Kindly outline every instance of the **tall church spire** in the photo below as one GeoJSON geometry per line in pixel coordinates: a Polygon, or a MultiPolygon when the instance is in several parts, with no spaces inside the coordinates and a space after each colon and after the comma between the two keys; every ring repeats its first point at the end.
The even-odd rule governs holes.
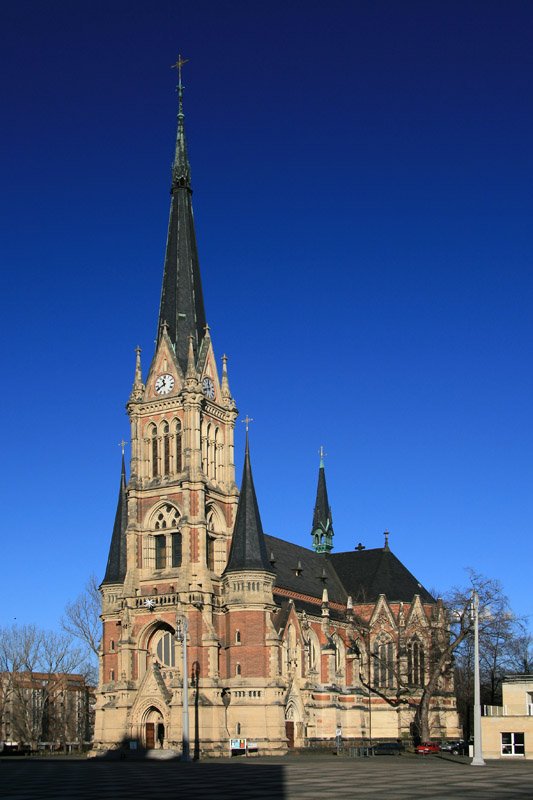
{"type": "Polygon", "coordinates": [[[188,356],[189,336],[193,336],[193,346],[196,357],[203,338],[206,322],[191,199],[192,192],[184,126],[183,99],[183,87],[181,77],[181,68],[186,61],[179,56],[175,66],[178,70],[178,116],[176,146],[172,172],[171,201],[157,337],[158,342],[162,335],[164,322],[167,324],[167,331],[184,374],[186,372],[188,356]]]}
{"type": "Polygon", "coordinates": [[[257,570],[271,573],[272,569],[268,556],[253,480],[250,459],[248,437],[248,432],[246,432],[246,440],[245,457],[241,487],[230,552],[225,573],[238,571],[257,570]]]}
{"type": "Polygon", "coordinates": [[[115,519],[109,553],[105,576],[102,582],[104,584],[110,584],[123,583],[126,573],[126,531],[128,519],[126,477],[124,451],[122,455],[121,472],[119,494],[115,519]]]}
{"type": "Polygon", "coordinates": [[[318,553],[329,553],[333,548],[333,533],[331,509],[329,505],[326,485],[324,461],[324,450],[322,446],[320,449],[320,460],[317,491],[312,527],[312,534],[313,549],[318,553]]]}

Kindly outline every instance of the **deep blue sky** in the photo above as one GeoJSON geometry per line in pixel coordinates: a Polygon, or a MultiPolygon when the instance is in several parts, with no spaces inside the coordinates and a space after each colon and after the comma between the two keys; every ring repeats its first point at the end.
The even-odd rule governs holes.
{"type": "MultiPolygon", "coordinates": [[[[119,480],[121,438],[130,439],[124,407],[133,380],[134,346],[142,345],[145,370],[153,352],[167,223],[176,113],[175,72],[169,68],[180,51],[191,60],[184,69],[186,125],[193,176],[194,202],[207,313],[217,354],[228,352],[231,388],[243,415],[251,414],[253,468],[264,527],[269,533],[308,545],[320,447],[324,443],[337,550],[381,546],[385,527],[393,550],[429,589],[443,590],[464,580],[467,565],[502,580],[517,613],[531,613],[532,300],[533,4],[529,2],[324,1],[286,2],[93,2],[19,0],[4,4],[0,36],[1,98],[3,366],[2,507],[2,623],[33,621],[52,628],[91,572],[104,575],[119,480]]],[[[242,465],[243,426],[237,422],[238,473],[242,465]]]]}

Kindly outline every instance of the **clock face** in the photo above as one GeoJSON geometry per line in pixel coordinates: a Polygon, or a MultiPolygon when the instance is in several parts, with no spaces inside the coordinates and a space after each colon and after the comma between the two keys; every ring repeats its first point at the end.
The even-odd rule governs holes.
{"type": "Polygon", "coordinates": [[[155,386],[155,391],[160,395],[166,395],[172,390],[174,386],[175,380],[173,376],[169,374],[163,374],[156,379],[155,386]]]}
{"type": "Polygon", "coordinates": [[[204,395],[207,399],[213,400],[215,396],[215,390],[213,382],[210,377],[205,377],[202,382],[202,387],[204,395]]]}

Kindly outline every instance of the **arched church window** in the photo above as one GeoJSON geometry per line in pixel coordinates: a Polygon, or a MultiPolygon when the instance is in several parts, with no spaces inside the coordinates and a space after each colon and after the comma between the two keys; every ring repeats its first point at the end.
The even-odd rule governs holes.
{"type": "Polygon", "coordinates": [[[394,645],[386,635],[382,635],[375,641],[373,651],[373,669],[374,685],[379,688],[394,688],[394,645]]]}
{"type": "Polygon", "coordinates": [[[310,672],[316,672],[318,669],[319,660],[318,662],[319,644],[316,635],[313,631],[309,631],[308,654],[308,668],[310,672]]]}
{"type": "Polygon", "coordinates": [[[215,539],[206,531],[206,563],[210,571],[214,571],[215,567],[215,539]]]}
{"type": "Polygon", "coordinates": [[[236,644],[240,644],[241,642],[241,635],[240,630],[236,630],[235,635],[235,642],[236,644]]]}
{"type": "Polygon", "coordinates": [[[218,428],[215,428],[214,434],[213,445],[213,458],[212,462],[213,468],[213,478],[216,479],[218,478],[218,449],[220,436],[220,432],[218,428]]]}
{"type": "Polygon", "coordinates": [[[236,676],[240,676],[241,674],[241,667],[240,663],[237,663],[236,666],[235,672],[236,676]]]}
{"type": "Polygon", "coordinates": [[[425,677],[425,654],[423,644],[416,635],[407,642],[407,672],[408,684],[415,686],[423,686],[425,677]]]}
{"type": "Polygon", "coordinates": [[[180,532],[175,532],[171,534],[172,542],[172,567],[180,567],[182,563],[182,536],[180,532]]]}
{"type": "Polygon", "coordinates": [[[175,528],[178,526],[180,515],[178,510],[174,506],[167,504],[159,509],[156,515],[154,526],[155,530],[163,530],[169,528],[175,528]]]}
{"type": "Polygon", "coordinates": [[[166,535],[159,535],[155,537],[155,569],[164,569],[166,566],[166,535]]]}
{"type": "Polygon", "coordinates": [[[156,478],[159,474],[158,455],[158,445],[157,430],[155,424],[151,430],[151,466],[152,476],[156,478]]]}
{"type": "Polygon", "coordinates": [[[158,661],[165,666],[170,667],[175,667],[177,662],[176,653],[176,642],[174,637],[170,631],[162,632],[157,636],[155,650],[158,661]]]}
{"type": "Polygon", "coordinates": [[[176,420],[174,424],[175,458],[175,466],[174,473],[179,473],[183,470],[182,447],[182,428],[180,420],[176,420]]]}
{"type": "Polygon", "coordinates": [[[335,670],[337,675],[340,675],[344,673],[345,661],[345,647],[343,641],[339,635],[334,636],[335,650],[335,670]]]}
{"type": "Polygon", "coordinates": [[[170,445],[169,426],[167,422],[164,422],[162,426],[162,437],[163,459],[163,468],[162,473],[165,477],[170,474],[170,445]]]}

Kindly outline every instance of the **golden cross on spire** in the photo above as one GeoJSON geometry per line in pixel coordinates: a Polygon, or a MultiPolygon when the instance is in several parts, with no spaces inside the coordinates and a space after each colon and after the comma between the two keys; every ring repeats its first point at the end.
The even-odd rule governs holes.
{"type": "Polygon", "coordinates": [[[251,418],[247,415],[241,422],[245,424],[246,428],[245,429],[247,433],[249,430],[249,424],[254,421],[253,418],[251,418]]]}
{"type": "Polygon", "coordinates": [[[121,447],[122,452],[122,456],[124,456],[125,450],[125,446],[129,443],[123,440],[117,445],[121,447]]]}
{"type": "Polygon", "coordinates": [[[175,64],[171,65],[171,68],[176,68],[178,71],[178,85],[181,86],[181,70],[183,65],[189,61],[189,59],[183,59],[179,53],[177,60],[175,64]]]}

